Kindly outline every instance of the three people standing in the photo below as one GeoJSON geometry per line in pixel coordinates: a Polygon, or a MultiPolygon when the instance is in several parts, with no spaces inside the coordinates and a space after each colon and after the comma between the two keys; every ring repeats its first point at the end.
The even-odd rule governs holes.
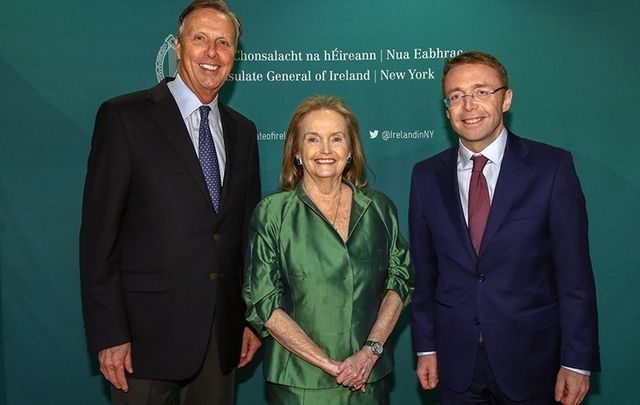
{"type": "Polygon", "coordinates": [[[261,200],[255,124],[217,99],[232,67],[242,26],[221,0],[195,0],[180,15],[176,49],[179,62],[178,75],[151,89],[105,101],[97,114],[85,187],[80,242],[81,281],[86,331],[90,349],[99,352],[100,370],[111,385],[112,401],[119,404],[232,404],[234,400],[234,368],[248,364],[261,343],[256,334],[267,336],[264,359],[269,403],[279,404],[388,404],[393,354],[384,346],[415,289],[411,318],[418,379],[425,390],[437,387],[443,404],[486,403],[516,404],[581,403],[589,388],[589,373],[600,370],[595,289],[589,254],[585,201],[569,152],[516,136],[503,125],[513,97],[505,67],[491,55],[479,52],[463,53],[445,64],[442,83],[446,112],[460,144],[416,165],[412,177],[409,213],[412,259],[400,230],[395,206],[387,196],[366,186],[364,155],[356,116],[340,99],[319,95],[304,100],[294,113],[288,129],[282,164],[282,191],[261,200]]]}

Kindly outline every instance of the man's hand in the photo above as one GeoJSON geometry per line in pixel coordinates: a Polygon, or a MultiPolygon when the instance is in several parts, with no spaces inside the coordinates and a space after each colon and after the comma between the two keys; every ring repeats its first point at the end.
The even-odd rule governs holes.
{"type": "Polygon", "coordinates": [[[589,376],[581,374],[571,370],[561,367],[557,376],[555,390],[555,400],[565,405],[574,405],[582,403],[589,389],[589,376]]]}
{"type": "Polygon", "coordinates": [[[240,359],[238,364],[238,368],[242,368],[250,362],[251,362],[254,356],[258,349],[262,344],[260,340],[249,327],[245,327],[243,333],[241,350],[240,359]]]}
{"type": "Polygon", "coordinates": [[[133,373],[131,354],[131,342],[126,343],[101,350],[98,355],[100,366],[100,370],[105,378],[116,388],[126,392],[128,391],[128,386],[124,371],[126,370],[129,373],[133,373]]]}
{"type": "Polygon", "coordinates": [[[429,355],[418,356],[416,373],[419,381],[423,389],[428,390],[435,389],[438,383],[437,354],[427,354],[429,355]]]}

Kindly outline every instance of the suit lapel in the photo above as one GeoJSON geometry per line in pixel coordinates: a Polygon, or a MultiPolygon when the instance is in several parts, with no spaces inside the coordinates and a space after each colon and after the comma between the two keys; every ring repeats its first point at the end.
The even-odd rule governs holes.
{"type": "Polygon", "coordinates": [[[150,114],[156,122],[160,131],[175,151],[185,166],[187,171],[193,179],[209,204],[211,208],[211,212],[215,214],[203,173],[193,145],[177,105],[166,84],[165,80],[151,90],[150,97],[153,104],[150,110],[150,114]]]}
{"type": "Polygon", "coordinates": [[[525,184],[524,177],[528,170],[528,163],[525,158],[528,153],[528,149],[520,138],[509,132],[507,143],[500,171],[493,198],[487,223],[481,244],[480,255],[486,250],[506,217],[517,195],[519,194],[522,184],[525,184]]]}
{"type": "Polygon", "coordinates": [[[457,175],[457,158],[458,154],[457,147],[454,147],[442,157],[442,166],[437,174],[437,177],[445,208],[448,212],[450,220],[457,232],[460,240],[470,257],[475,261],[476,255],[471,242],[461,205],[457,175]]]}
{"type": "Polygon", "coordinates": [[[236,149],[237,131],[234,120],[232,119],[227,107],[218,102],[218,106],[220,114],[224,140],[226,157],[225,170],[220,207],[220,213],[224,209],[225,203],[228,199],[229,195],[230,186],[232,179],[232,172],[231,168],[234,161],[236,149]]]}

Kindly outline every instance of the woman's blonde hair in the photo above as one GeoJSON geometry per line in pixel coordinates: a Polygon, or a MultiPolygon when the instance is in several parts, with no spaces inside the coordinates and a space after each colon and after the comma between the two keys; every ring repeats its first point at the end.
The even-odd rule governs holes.
{"type": "Polygon", "coordinates": [[[281,190],[286,191],[294,189],[303,176],[303,167],[295,165],[295,155],[301,140],[299,132],[299,125],[307,114],[314,111],[323,110],[333,111],[341,115],[347,123],[347,136],[351,149],[351,161],[346,166],[341,176],[350,182],[356,187],[360,188],[366,186],[366,180],[364,175],[366,166],[359,130],[359,124],[355,115],[342,100],[334,96],[316,95],[304,99],[294,112],[288,128],[284,145],[281,180],[281,190]]]}

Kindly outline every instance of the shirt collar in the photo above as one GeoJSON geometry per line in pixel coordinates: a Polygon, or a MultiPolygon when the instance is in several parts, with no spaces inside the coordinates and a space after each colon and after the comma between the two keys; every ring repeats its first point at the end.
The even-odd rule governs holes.
{"type": "Polygon", "coordinates": [[[472,156],[479,154],[481,154],[486,157],[495,164],[500,165],[505,151],[507,140],[507,131],[504,126],[499,136],[490,144],[478,153],[473,152],[467,148],[459,140],[458,157],[458,163],[465,167],[471,164],[470,161],[472,156]]]}
{"type": "MultiPolygon", "coordinates": [[[[362,189],[355,187],[356,186],[344,177],[340,180],[352,189],[352,198],[363,206],[367,206],[370,201],[370,199],[364,194],[362,189]]],[[[311,199],[308,195],[304,189],[302,185],[302,179],[300,179],[294,188],[294,192],[299,198],[308,203],[310,203],[311,199]]]]}
{"type": "Polygon", "coordinates": [[[212,111],[217,115],[218,109],[218,97],[217,95],[211,103],[207,104],[203,104],[187,85],[184,82],[178,73],[174,80],[167,83],[167,85],[177,104],[181,113],[182,118],[185,119],[201,106],[206,105],[210,106],[212,111]]]}

